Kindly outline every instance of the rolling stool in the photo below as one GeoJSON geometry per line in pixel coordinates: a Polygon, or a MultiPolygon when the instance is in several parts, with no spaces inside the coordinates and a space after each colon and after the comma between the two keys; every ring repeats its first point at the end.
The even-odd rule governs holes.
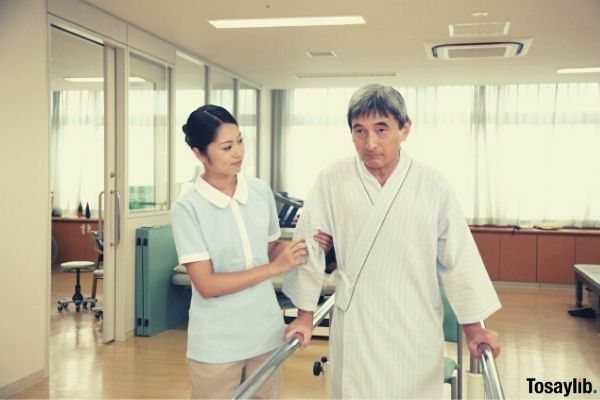
{"type": "Polygon", "coordinates": [[[94,311],[96,320],[103,319],[103,306],[96,307],[97,303],[96,292],[97,294],[97,284],[98,280],[102,280],[104,278],[103,259],[103,235],[101,231],[91,231],[91,236],[97,256],[95,267],[93,274],[93,280],[91,297],[84,299],[83,304],[84,309],[89,304],[91,309],[94,311]]]}
{"type": "Polygon", "coordinates": [[[91,272],[96,264],[90,261],[71,261],[69,262],[64,262],[60,264],[61,268],[64,272],[76,272],[76,278],[75,291],[71,299],[67,298],[62,298],[64,299],[58,301],[57,309],[60,313],[63,309],[67,309],[70,303],[75,303],[76,311],[79,312],[81,306],[84,302],[84,298],[81,293],[80,278],[80,273],[82,269],[85,272],[91,272]]]}
{"type": "Polygon", "coordinates": [[[94,311],[94,313],[96,320],[103,319],[103,306],[96,307],[97,301],[96,295],[97,283],[98,280],[103,279],[103,272],[104,272],[103,268],[98,268],[93,271],[94,276],[93,279],[92,293],[91,297],[84,300],[83,305],[84,309],[88,303],[90,305],[90,309],[94,311]]]}

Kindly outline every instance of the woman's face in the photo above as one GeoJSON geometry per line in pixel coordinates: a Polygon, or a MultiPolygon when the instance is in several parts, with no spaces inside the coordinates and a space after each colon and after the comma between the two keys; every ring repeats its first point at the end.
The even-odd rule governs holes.
{"type": "Polygon", "coordinates": [[[242,137],[238,126],[231,123],[225,123],[220,125],[213,141],[207,146],[206,153],[201,153],[198,149],[194,148],[194,152],[199,160],[204,164],[206,172],[211,174],[226,175],[235,175],[240,172],[242,164],[245,149],[242,137]]]}

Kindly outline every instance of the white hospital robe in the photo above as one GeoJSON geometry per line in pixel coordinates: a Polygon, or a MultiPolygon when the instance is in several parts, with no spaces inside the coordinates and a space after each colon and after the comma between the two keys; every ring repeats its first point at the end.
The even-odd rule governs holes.
{"type": "MultiPolygon", "coordinates": [[[[441,398],[443,388],[443,308],[440,298],[439,286],[443,286],[461,324],[481,321],[500,308],[500,303],[483,264],[465,219],[445,180],[436,172],[414,161],[402,150],[399,164],[384,186],[380,186],[357,157],[338,162],[322,172],[305,204],[295,236],[302,238],[311,236],[316,228],[332,235],[337,258],[336,297],[330,337],[330,355],[332,363],[332,394],[334,398],[441,398]]],[[[323,279],[324,264],[312,257],[307,264],[288,272],[282,288],[299,309],[315,310],[323,279]]]]}

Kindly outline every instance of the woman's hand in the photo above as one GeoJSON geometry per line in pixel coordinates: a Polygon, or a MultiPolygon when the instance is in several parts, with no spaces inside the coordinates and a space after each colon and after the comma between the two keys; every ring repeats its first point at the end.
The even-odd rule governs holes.
{"type": "Polygon", "coordinates": [[[277,256],[273,262],[273,264],[276,268],[278,273],[286,272],[293,268],[306,263],[308,254],[305,241],[303,240],[295,240],[288,243],[277,256]]]}
{"type": "Polygon", "coordinates": [[[314,239],[324,251],[326,254],[330,251],[333,246],[333,241],[332,236],[329,235],[319,230],[318,233],[313,236],[314,239]]]}

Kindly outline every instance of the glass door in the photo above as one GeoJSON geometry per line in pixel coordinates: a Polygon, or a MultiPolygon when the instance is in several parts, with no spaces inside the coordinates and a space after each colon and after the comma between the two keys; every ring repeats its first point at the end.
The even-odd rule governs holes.
{"type": "MultiPolygon", "coordinates": [[[[79,241],[89,244],[89,252],[75,255],[71,254],[66,261],[94,261],[97,255],[92,238],[95,231],[102,237],[102,254],[103,278],[97,304],[103,306],[102,341],[124,340],[134,332],[134,316],[136,243],[135,238],[137,228],[144,226],[161,225],[170,223],[171,181],[172,168],[170,164],[171,152],[170,139],[172,97],[171,82],[171,66],[129,50],[120,44],[89,36],[78,28],[75,35],[67,24],[51,27],[51,97],[52,117],[51,181],[56,222],[72,222],[80,231],[79,241]]],[[[56,240],[58,257],[66,254],[60,240],[56,240]]],[[[85,298],[89,290],[82,285],[85,298]]]]}
{"type": "Polygon", "coordinates": [[[52,203],[52,222],[53,264],[51,300],[53,324],[68,323],[67,313],[81,323],[74,325],[75,329],[95,328],[96,319],[102,319],[102,342],[114,341],[114,249],[103,248],[107,230],[113,230],[113,207],[106,202],[107,185],[111,163],[107,156],[111,151],[110,126],[106,123],[114,118],[114,109],[110,112],[107,106],[114,94],[114,69],[107,68],[107,60],[114,59],[114,49],[104,46],[101,42],[72,33],[62,27],[52,26],[50,34],[50,151],[50,183],[52,203]],[[64,262],[92,262],[95,272],[81,271],[79,290],[76,286],[74,274],[65,274],[64,262]],[[83,299],[77,302],[74,294],[79,291],[83,299]]]}

